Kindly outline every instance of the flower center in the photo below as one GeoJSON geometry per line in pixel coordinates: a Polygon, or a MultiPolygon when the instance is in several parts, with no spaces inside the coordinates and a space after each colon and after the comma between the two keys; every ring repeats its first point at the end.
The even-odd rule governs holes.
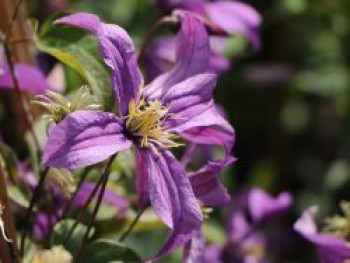
{"type": "Polygon", "coordinates": [[[339,215],[336,215],[325,220],[325,226],[322,231],[333,235],[348,241],[350,241],[350,202],[346,202],[344,201],[340,203],[341,210],[342,210],[344,215],[343,216],[339,215]]]}
{"type": "Polygon", "coordinates": [[[134,136],[141,138],[140,145],[142,147],[149,147],[151,142],[165,148],[171,148],[180,146],[182,144],[176,143],[174,140],[179,137],[174,134],[170,133],[166,131],[167,127],[164,126],[164,122],[170,115],[168,112],[169,108],[163,106],[161,102],[157,100],[146,103],[143,98],[137,106],[133,100],[129,103],[129,114],[126,118],[126,126],[129,132],[134,136]]]}

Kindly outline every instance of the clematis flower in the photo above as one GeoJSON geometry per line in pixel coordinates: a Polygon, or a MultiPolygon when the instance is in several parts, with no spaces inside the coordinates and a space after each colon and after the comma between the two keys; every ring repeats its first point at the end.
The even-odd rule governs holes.
{"type": "MultiPolygon", "coordinates": [[[[259,34],[259,28],[261,24],[261,16],[254,8],[247,4],[237,1],[226,1],[190,0],[159,0],[153,2],[161,8],[169,12],[176,9],[178,14],[180,10],[188,11],[195,14],[211,28],[215,31],[220,31],[228,36],[210,36],[211,53],[210,58],[210,70],[214,72],[221,73],[230,68],[231,64],[229,60],[224,55],[227,44],[228,37],[240,34],[244,35],[251,44],[254,50],[258,52],[261,48],[261,42],[259,34]]],[[[174,37],[159,37],[153,41],[146,55],[145,61],[148,68],[149,76],[152,80],[156,76],[165,71],[170,65],[174,63],[176,55],[175,42],[174,37]]]]}
{"type": "Polygon", "coordinates": [[[269,251],[268,247],[273,241],[270,233],[267,228],[268,225],[276,222],[277,216],[285,212],[289,209],[292,200],[290,194],[285,192],[274,198],[270,196],[260,189],[255,188],[237,197],[238,203],[235,207],[229,222],[227,244],[223,247],[214,244],[205,246],[205,240],[202,234],[195,235],[191,241],[186,244],[184,256],[184,262],[206,262],[210,263],[233,262],[246,262],[263,263],[268,262],[269,251]]]}
{"type": "Polygon", "coordinates": [[[197,14],[215,27],[219,28],[229,35],[233,35],[239,33],[246,36],[256,50],[261,49],[261,43],[258,31],[261,24],[261,16],[254,8],[249,5],[239,1],[233,0],[234,1],[222,0],[215,1],[203,0],[159,0],[154,2],[162,8],[168,10],[168,11],[177,9],[189,11],[197,14]]]}
{"type": "Polygon", "coordinates": [[[315,221],[315,216],[318,210],[318,206],[313,206],[305,210],[294,225],[294,229],[302,236],[316,247],[318,256],[321,263],[342,263],[350,260],[349,233],[349,229],[350,207],[349,203],[342,203],[341,205],[345,215],[344,217],[338,216],[333,217],[326,220],[326,226],[323,231],[318,231],[315,221]]]}
{"type": "Polygon", "coordinates": [[[209,46],[208,37],[204,27],[199,20],[189,15],[185,15],[178,37],[176,64],[172,69],[144,87],[142,76],[138,67],[133,43],[127,33],[119,26],[102,23],[97,16],[85,13],[78,13],[59,19],[55,24],[67,24],[88,30],[97,37],[104,61],[111,69],[119,116],[109,112],[91,111],[77,111],[69,114],[59,123],[52,128],[44,150],[43,165],[72,169],[79,168],[100,162],[119,152],[135,146],[136,168],[139,173],[136,184],[140,195],[147,193],[155,212],[171,231],[167,241],[157,256],[161,257],[182,245],[192,237],[193,233],[200,228],[202,220],[201,211],[184,168],[176,159],[169,149],[180,146],[176,139],[180,137],[192,142],[202,144],[221,145],[229,155],[234,141],[234,131],[227,121],[216,112],[212,97],[212,93],[216,83],[216,74],[206,73],[209,61],[209,46]]]}

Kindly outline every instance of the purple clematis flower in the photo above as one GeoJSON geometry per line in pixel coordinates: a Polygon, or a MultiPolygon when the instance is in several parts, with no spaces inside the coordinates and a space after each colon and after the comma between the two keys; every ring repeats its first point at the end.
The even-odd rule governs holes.
{"type": "Polygon", "coordinates": [[[123,29],[115,25],[102,23],[95,14],[79,13],[58,19],[55,24],[67,24],[88,30],[97,37],[105,63],[110,67],[119,113],[119,117],[112,113],[93,111],[78,111],[67,115],[63,121],[52,127],[44,150],[43,161],[44,166],[63,167],[72,169],[94,164],[103,161],[120,151],[135,147],[136,169],[136,186],[139,195],[143,201],[149,198],[156,213],[171,231],[167,241],[156,257],[160,257],[171,252],[188,241],[201,226],[202,214],[184,167],[179,163],[168,149],[179,146],[175,139],[179,137],[195,143],[223,146],[228,156],[234,143],[234,131],[227,121],[218,114],[214,106],[212,94],[216,81],[216,74],[206,73],[209,63],[209,46],[208,37],[204,27],[199,20],[187,14],[184,17],[178,37],[177,47],[178,51],[175,65],[172,69],[144,87],[142,76],[138,67],[134,46],[131,39],[123,29]]]}
{"type": "MultiPolygon", "coordinates": [[[[343,220],[342,221],[342,217],[338,216],[335,219],[334,224],[329,230],[335,231],[335,233],[323,233],[318,231],[315,221],[315,216],[318,210],[318,206],[312,206],[304,211],[301,216],[294,225],[294,229],[306,239],[310,242],[316,247],[319,259],[321,263],[342,263],[347,262],[350,258],[350,250],[349,243],[347,239],[341,237],[343,233],[347,234],[347,231],[342,231],[342,229],[348,227],[348,219],[349,213],[346,214],[347,219],[343,220]],[[340,230],[337,234],[337,230],[340,230]]],[[[350,210],[346,211],[349,212],[350,210]]]]}
{"type": "MultiPolygon", "coordinates": [[[[160,7],[168,12],[175,9],[188,11],[195,14],[211,28],[214,32],[219,31],[227,36],[211,36],[210,39],[211,52],[210,59],[210,70],[214,72],[221,73],[229,69],[231,65],[230,61],[224,56],[225,49],[227,45],[228,36],[239,34],[244,35],[249,41],[255,51],[261,50],[261,42],[259,34],[259,28],[261,24],[261,16],[254,8],[247,4],[237,1],[224,1],[192,0],[159,0],[153,2],[160,7]]],[[[146,57],[146,63],[148,67],[149,76],[151,79],[163,72],[175,61],[176,51],[174,38],[170,37],[163,37],[154,40],[150,48],[146,57]]]]}
{"type": "Polygon", "coordinates": [[[243,34],[246,36],[256,50],[261,49],[261,43],[258,31],[261,24],[261,16],[254,8],[247,4],[235,0],[231,1],[225,0],[212,1],[206,0],[160,0],[154,2],[160,7],[169,11],[177,9],[189,11],[197,14],[204,19],[215,28],[219,28],[224,31],[228,35],[233,35],[238,33],[243,34]]]}

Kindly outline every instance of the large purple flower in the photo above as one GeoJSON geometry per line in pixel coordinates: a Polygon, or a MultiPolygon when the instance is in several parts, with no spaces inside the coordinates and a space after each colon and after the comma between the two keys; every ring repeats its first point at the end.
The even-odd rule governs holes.
{"type": "Polygon", "coordinates": [[[44,166],[63,167],[72,169],[94,164],[104,160],[120,151],[135,147],[136,165],[136,185],[141,197],[148,196],[156,213],[171,230],[167,241],[157,257],[169,253],[189,240],[201,226],[202,214],[184,167],[178,162],[168,149],[179,146],[175,140],[179,137],[195,143],[223,146],[228,155],[231,150],[234,140],[234,131],[227,121],[217,113],[213,103],[212,94],[216,81],[216,76],[206,72],[209,61],[209,45],[207,33],[199,20],[186,14],[178,36],[176,64],[170,71],[158,77],[144,88],[142,76],[138,67],[133,43],[125,31],[116,25],[102,23],[95,14],[79,13],[59,19],[56,23],[76,26],[88,30],[97,37],[105,63],[110,67],[119,113],[119,117],[112,113],[93,111],[77,111],[66,116],[64,120],[51,129],[44,151],[43,162],[44,166]]]}
{"type": "Polygon", "coordinates": [[[331,230],[324,233],[318,231],[315,221],[315,216],[318,210],[318,206],[313,206],[307,209],[303,212],[301,216],[294,225],[294,229],[315,246],[321,263],[342,263],[347,262],[350,258],[350,249],[349,244],[347,239],[349,234],[348,232],[349,230],[350,207],[347,203],[347,209],[344,211],[346,214],[344,218],[339,216],[337,216],[328,220],[328,227],[324,230],[331,230]]]}

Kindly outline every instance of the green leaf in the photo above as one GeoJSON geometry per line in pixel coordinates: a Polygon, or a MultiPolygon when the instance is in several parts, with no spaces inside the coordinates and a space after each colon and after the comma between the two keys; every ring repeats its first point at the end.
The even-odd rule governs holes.
{"type": "MultiPolygon", "coordinates": [[[[67,237],[70,230],[76,221],[72,219],[68,219],[61,221],[55,225],[53,233],[51,237],[51,245],[62,245],[65,241],[66,237],[67,237]]],[[[65,249],[72,253],[72,254],[77,252],[76,251],[80,248],[81,243],[83,240],[85,233],[87,229],[87,226],[83,225],[84,224],[79,223],[68,241],[65,245],[65,249]]]]}
{"type": "Polygon", "coordinates": [[[131,249],[118,242],[111,240],[104,239],[100,239],[93,242],[84,247],[78,261],[80,263],[118,263],[116,262],[131,263],[142,262],[138,255],[131,249]]]}
{"type": "Polygon", "coordinates": [[[2,158],[5,163],[7,172],[8,172],[9,178],[13,180],[17,180],[18,176],[17,165],[18,161],[17,157],[15,153],[9,146],[2,142],[0,142],[0,151],[2,158]]]}
{"type": "Polygon", "coordinates": [[[27,197],[19,188],[15,186],[10,185],[6,187],[8,188],[7,189],[10,199],[18,204],[23,207],[27,208],[29,205],[29,201],[27,197]]]}
{"type": "Polygon", "coordinates": [[[97,103],[103,106],[104,110],[110,110],[113,106],[113,96],[110,73],[103,61],[101,57],[98,45],[96,39],[87,31],[64,25],[53,25],[52,23],[57,17],[57,16],[49,20],[43,25],[41,32],[35,37],[35,42],[38,49],[53,56],[63,63],[77,71],[86,81],[90,85],[92,93],[96,99],[97,103]]]}

